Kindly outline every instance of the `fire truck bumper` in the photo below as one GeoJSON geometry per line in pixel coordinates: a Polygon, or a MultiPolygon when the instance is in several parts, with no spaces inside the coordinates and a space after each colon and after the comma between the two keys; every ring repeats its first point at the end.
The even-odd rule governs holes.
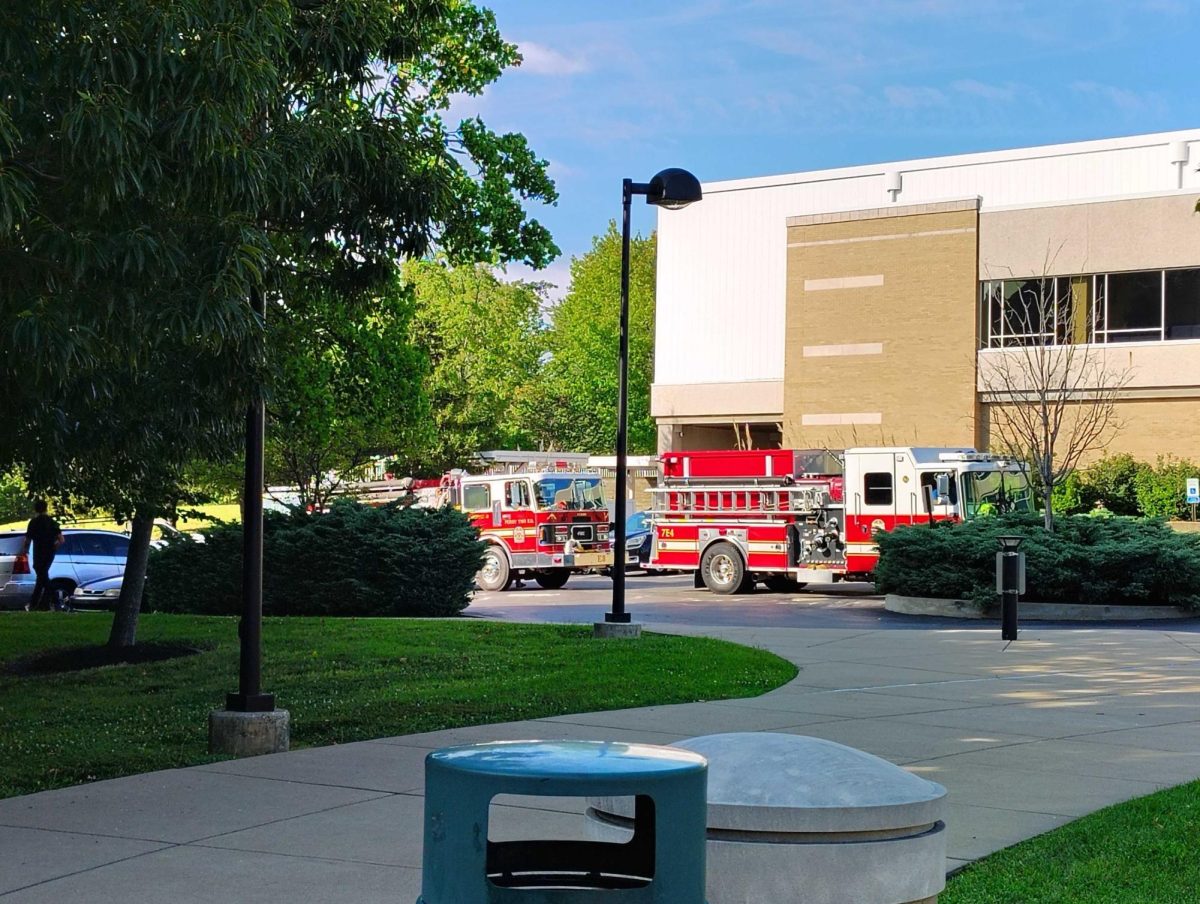
{"type": "Polygon", "coordinates": [[[590,568],[611,566],[613,562],[613,553],[609,552],[586,552],[564,555],[562,564],[567,567],[590,568]]]}

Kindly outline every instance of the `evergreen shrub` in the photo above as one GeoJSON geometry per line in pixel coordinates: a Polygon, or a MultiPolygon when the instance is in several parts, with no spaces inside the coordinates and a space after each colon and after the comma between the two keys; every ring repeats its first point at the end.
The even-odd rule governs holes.
{"type": "Polygon", "coordinates": [[[1055,533],[1045,533],[1040,516],[1014,515],[981,518],[958,524],[944,522],[900,528],[877,536],[881,555],[876,570],[876,585],[881,592],[921,597],[971,600],[984,605],[999,601],[995,589],[995,556],[999,550],[998,537],[1007,534],[1025,537],[1021,550],[1026,553],[1027,592],[1022,599],[1040,602],[1129,605],[1176,605],[1200,608],[1200,534],[1177,533],[1159,520],[1073,516],[1056,519],[1055,533]]]}
{"type": "MultiPolygon", "coordinates": [[[[341,499],[325,515],[265,513],[263,599],[264,615],[372,616],[454,616],[467,606],[484,547],[466,517],[452,509],[416,509],[388,506],[377,508],[341,499]]],[[[222,525],[206,532],[204,543],[184,537],[152,552],[148,569],[144,606],[155,611],[196,614],[233,615],[241,612],[242,525],[222,525]]]]}

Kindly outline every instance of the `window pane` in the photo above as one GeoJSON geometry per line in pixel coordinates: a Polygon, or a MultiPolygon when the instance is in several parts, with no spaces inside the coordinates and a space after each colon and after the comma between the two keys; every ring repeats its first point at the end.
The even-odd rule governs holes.
{"type": "Polygon", "coordinates": [[[1006,335],[1024,336],[1042,334],[1044,320],[1051,328],[1053,321],[1054,287],[1053,280],[1031,279],[1033,280],[1006,280],[1003,285],[1004,301],[1004,331],[1006,335]]]}
{"type": "Polygon", "coordinates": [[[1200,339],[1200,269],[1166,271],[1166,339],[1200,339]]]}
{"type": "MultiPolygon", "coordinates": [[[[1161,324],[1161,313],[1162,271],[1132,273],[1114,273],[1108,275],[1107,323],[1106,329],[1110,331],[1109,341],[1120,341],[1121,337],[1110,332],[1120,330],[1158,330],[1161,324]]],[[[1155,337],[1141,334],[1136,341],[1155,337]]]]}
{"type": "Polygon", "coordinates": [[[987,306],[988,340],[987,344],[993,347],[998,347],[1000,343],[1001,327],[1001,310],[1002,284],[996,282],[986,283],[987,291],[985,301],[987,306]]]}
{"type": "Polygon", "coordinates": [[[893,492],[892,474],[888,472],[872,472],[864,475],[864,501],[866,505],[891,505],[893,492]]]}
{"type": "Polygon", "coordinates": [[[464,488],[464,502],[463,507],[467,510],[485,510],[490,508],[490,495],[487,485],[470,485],[464,488]]]}

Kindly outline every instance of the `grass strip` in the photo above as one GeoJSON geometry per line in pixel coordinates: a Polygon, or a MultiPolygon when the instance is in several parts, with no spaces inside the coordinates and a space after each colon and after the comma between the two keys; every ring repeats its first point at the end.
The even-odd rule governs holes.
{"type": "MultiPolygon", "coordinates": [[[[441,620],[296,618],[264,620],[264,685],[291,714],[293,748],[378,738],[447,728],[628,707],[755,696],[791,680],[796,667],[773,654],[712,639],[646,634],[637,642],[592,639],[590,627],[510,624],[470,619],[441,620]]],[[[237,689],[238,649],[236,619],[148,614],[140,619],[139,641],[189,644],[205,652],[173,660],[112,666],[57,674],[19,675],[0,671],[0,798],[100,779],[218,760],[207,752],[207,712],[223,706],[225,693],[237,689]]],[[[12,613],[0,615],[0,663],[11,663],[43,650],[104,643],[111,621],[105,614],[12,613]]]]}
{"type": "Polygon", "coordinates": [[[1193,782],[1099,810],[1069,824],[996,853],[972,865],[951,879],[939,904],[1193,904],[1200,899],[1200,861],[1196,848],[1200,833],[1200,782],[1193,782]]]}

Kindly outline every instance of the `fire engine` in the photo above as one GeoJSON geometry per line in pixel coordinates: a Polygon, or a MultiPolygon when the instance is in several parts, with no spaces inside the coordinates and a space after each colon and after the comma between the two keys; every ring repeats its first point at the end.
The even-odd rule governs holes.
{"type": "Polygon", "coordinates": [[[759,580],[774,591],[792,590],[807,583],[868,579],[879,557],[874,534],[904,525],[969,519],[987,513],[1031,509],[1031,497],[1024,463],[969,449],[951,448],[880,447],[841,450],[676,451],[662,454],[660,485],[653,490],[651,568],[696,572],[696,584],[719,594],[750,592],[759,580]]]}
{"type": "Polygon", "coordinates": [[[439,503],[453,505],[468,515],[486,545],[483,565],[475,578],[481,590],[504,590],[521,577],[530,577],[547,590],[563,587],[572,573],[611,567],[613,560],[610,539],[610,523],[600,474],[586,469],[587,454],[492,451],[478,454],[485,473],[473,474],[455,469],[440,480],[439,503]]]}

